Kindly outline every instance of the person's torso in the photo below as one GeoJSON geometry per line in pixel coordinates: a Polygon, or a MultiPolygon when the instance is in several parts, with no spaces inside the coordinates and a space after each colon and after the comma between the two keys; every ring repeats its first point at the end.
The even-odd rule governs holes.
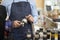
{"type": "MultiPolygon", "coordinates": [[[[31,8],[29,3],[27,2],[23,2],[25,1],[21,2],[16,2],[15,4],[15,1],[13,5],[12,3],[11,9],[10,20],[14,21],[15,20],[19,20],[19,21],[25,18],[26,15],[33,14],[31,12],[31,8]]],[[[19,37],[25,37],[28,30],[29,28],[32,34],[32,27],[31,23],[28,23],[24,25],[24,26],[25,27],[21,26],[18,28],[12,30],[12,32],[14,35],[13,34],[14,38],[19,37]]]]}

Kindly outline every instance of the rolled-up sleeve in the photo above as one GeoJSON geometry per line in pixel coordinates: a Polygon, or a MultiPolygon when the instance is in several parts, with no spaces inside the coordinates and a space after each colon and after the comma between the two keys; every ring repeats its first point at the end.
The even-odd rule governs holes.
{"type": "Polygon", "coordinates": [[[36,4],[35,0],[34,0],[30,2],[32,3],[31,4],[32,14],[34,18],[34,23],[36,23],[38,19],[38,14],[36,4]]]}

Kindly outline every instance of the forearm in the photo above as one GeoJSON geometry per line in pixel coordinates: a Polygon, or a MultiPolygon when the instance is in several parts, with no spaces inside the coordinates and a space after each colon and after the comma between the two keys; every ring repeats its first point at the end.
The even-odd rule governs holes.
{"type": "Polygon", "coordinates": [[[35,5],[32,5],[32,14],[34,19],[34,23],[36,23],[38,19],[38,15],[37,10],[35,5]]]}

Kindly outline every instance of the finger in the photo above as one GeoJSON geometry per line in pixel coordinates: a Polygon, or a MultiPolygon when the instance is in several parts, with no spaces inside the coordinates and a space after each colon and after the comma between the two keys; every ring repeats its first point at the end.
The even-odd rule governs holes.
{"type": "Polygon", "coordinates": [[[29,19],[32,23],[34,21],[33,17],[30,17],[29,19]]]}
{"type": "Polygon", "coordinates": [[[22,24],[17,24],[17,26],[20,26],[22,24]]]}
{"type": "Polygon", "coordinates": [[[31,16],[33,15],[29,15],[27,16],[31,16]]]}
{"type": "Polygon", "coordinates": [[[28,16],[25,16],[25,18],[28,18],[28,16]]]}
{"type": "Polygon", "coordinates": [[[17,20],[17,22],[21,22],[19,21],[17,20]]]}
{"type": "Polygon", "coordinates": [[[33,19],[32,15],[29,19],[33,19]]]}
{"type": "Polygon", "coordinates": [[[15,21],[19,24],[20,24],[20,21],[15,21]]]}
{"type": "Polygon", "coordinates": [[[28,14],[30,15],[26,16],[26,18],[30,17],[32,15],[28,14]]]}
{"type": "Polygon", "coordinates": [[[22,25],[21,22],[18,22],[17,24],[18,26],[22,25]]]}

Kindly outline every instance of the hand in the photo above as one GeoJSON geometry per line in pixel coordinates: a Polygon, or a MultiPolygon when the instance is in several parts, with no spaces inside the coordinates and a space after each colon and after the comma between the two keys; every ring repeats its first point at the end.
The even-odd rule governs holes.
{"type": "Polygon", "coordinates": [[[35,21],[34,20],[33,16],[32,15],[28,15],[27,17],[26,15],[27,20],[31,22],[35,21]]]}
{"type": "Polygon", "coordinates": [[[20,21],[16,20],[14,21],[13,22],[13,27],[16,28],[20,27],[22,25],[20,21]]]}

